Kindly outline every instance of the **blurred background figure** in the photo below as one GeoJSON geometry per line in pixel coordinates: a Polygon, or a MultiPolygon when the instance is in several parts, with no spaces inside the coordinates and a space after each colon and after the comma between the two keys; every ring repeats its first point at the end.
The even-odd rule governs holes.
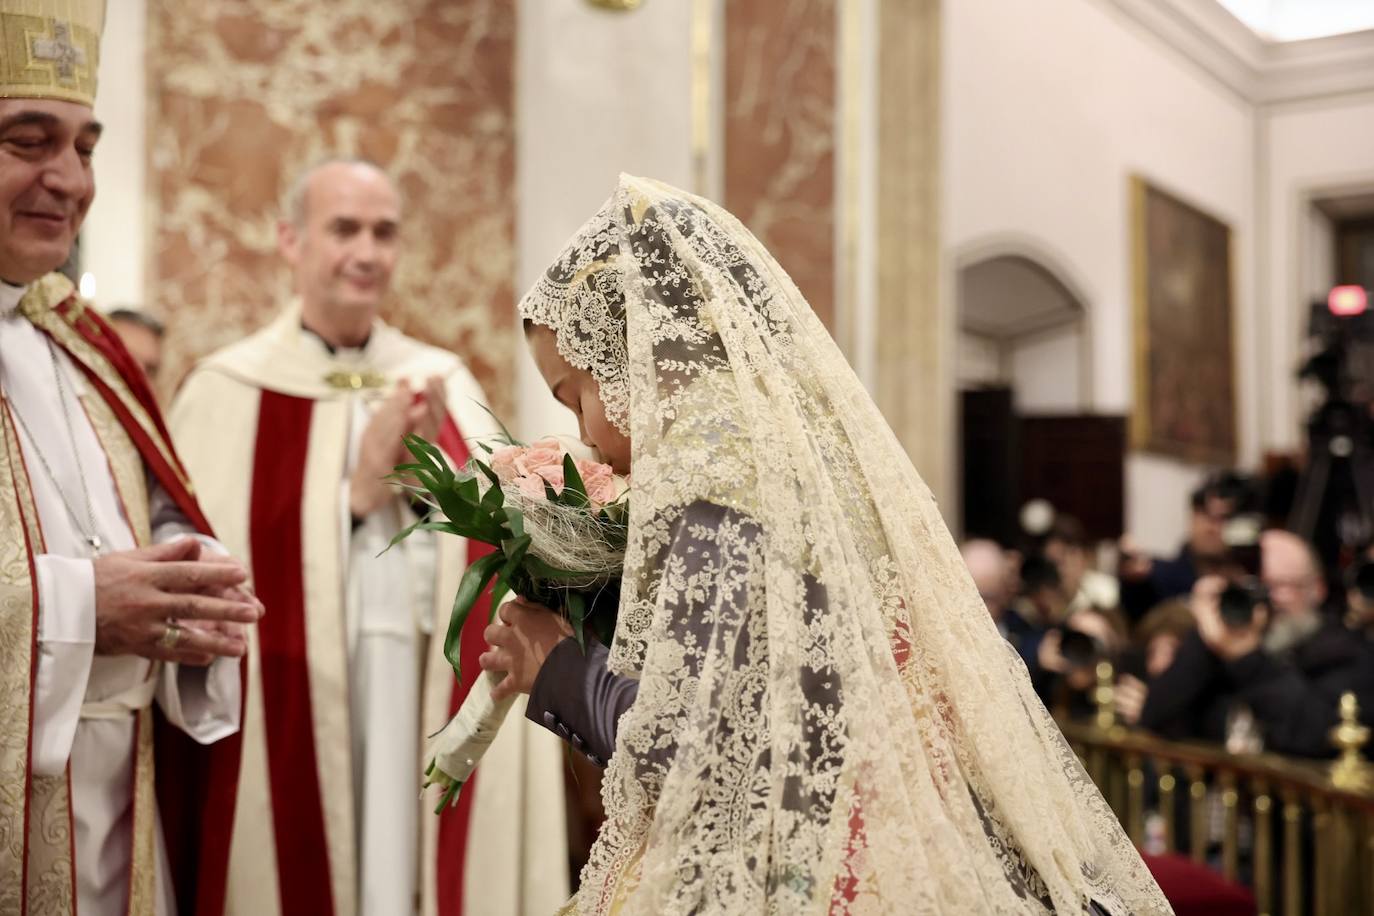
{"type": "Polygon", "coordinates": [[[989,539],[971,539],[962,543],[961,552],[980,595],[984,601],[992,618],[1004,635],[1003,622],[1017,590],[1016,557],[1003,549],[999,544],[989,539]]]}
{"type": "Polygon", "coordinates": [[[1225,473],[1210,478],[1191,494],[1187,538],[1173,558],[1156,558],[1142,552],[1130,536],[1122,537],[1119,571],[1121,604],[1132,620],[1138,620],[1159,602],[1180,595],[1187,595],[1201,575],[1222,570],[1230,558],[1226,537],[1226,526],[1240,509],[1246,498],[1244,481],[1235,474],[1225,473]]]}
{"type": "Polygon", "coordinates": [[[1327,590],[1312,546],[1286,531],[1269,531],[1262,538],[1262,578],[1258,581],[1242,576],[1206,575],[1195,584],[1188,606],[1196,626],[1186,630],[1175,606],[1166,605],[1148,617],[1154,641],[1169,633],[1178,641],[1175,649],[1163,643],[1147,654],[1146,678],[1126,680],[1119,708],[1128,721],[1170,737],[1232,742],[1249,750],[1264,749],[1310,757],[1326,757],[1334,753],[1328,734],[1338,722],[1341,694],[1352,691],[1366,711],[1374,706],[1374,656],[1364,638],[1346,628],[1323,605],[1327,590]]]}
{"type": "Polygon", "coordinates": [[[1116,610],[1120,603],[1120,590],[1117,580],[1112,576],[1095,568],[1095,551],[1081,522],[1072,516],[1061,515],[1055,521],[1047,534],[1042,548],[1044,557],[1056,565],[1064,594],[1069,598],[1065,609],[1068,614],[1087,609],[1116,610]]]}
{"type": "Polygon", "coordinates": [[[165,325],[156,317],[140,307],[133,305],[120,305],[109,310],[106,314],[106,319],[119,335],[126,348],[139,364],[151,382],[157,383],[162,363],[162,354],[165,325]]]}

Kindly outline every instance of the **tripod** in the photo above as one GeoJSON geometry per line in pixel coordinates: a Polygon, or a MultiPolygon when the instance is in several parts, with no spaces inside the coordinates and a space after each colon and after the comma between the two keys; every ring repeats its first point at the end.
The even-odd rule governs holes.
{"type": "Polygon", "coordinates": [[[1316,412],[1308,423],[1308,464],[1301,474],[1289,522],[1289,529],[1314,545],[1329,574],[1339,568],[1345,549],[1356,550],[1374,540],[1374,423],[1366,409],[1347,400],[1332,397],[1316,412]]]}

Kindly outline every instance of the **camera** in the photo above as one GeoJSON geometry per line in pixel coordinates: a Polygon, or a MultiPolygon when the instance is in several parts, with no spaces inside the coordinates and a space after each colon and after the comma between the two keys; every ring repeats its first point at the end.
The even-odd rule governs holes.
{"type": "Polygon", "coordinates": [[[1095,670],[1097,664],[1103,657],[1102,649],[1094,638],[1086,633],[1066,625],[1061,625],[1057,627],[1061,635],[1060,651],[1069,669],[1084,669],[1095,670]]]}
{"type": "Polygon", "coordinates": [[[1219,596],[1219,604],[1220,616],[1226,625],[1233,628],[1240,628],[1248,626],[1252,623],[1257,608],[1270,605],[1267,591],[1255,577],[1246,577],[1230,583],[1219,596]]]}

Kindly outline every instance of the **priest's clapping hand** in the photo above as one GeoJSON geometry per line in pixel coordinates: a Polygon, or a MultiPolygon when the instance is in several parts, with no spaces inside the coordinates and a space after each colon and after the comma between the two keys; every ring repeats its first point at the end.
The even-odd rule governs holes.
{"type": "Polygon", "coordinates": [[[357,466],[351,476],[349,496],[350,512],[355,518],[362,519],[381,508],[396,494],[386,479],[397,464],[405,463],[410,458],[402,439],[407,434],[417,435],[431,442],[436,440],[447,412],[443,381],[432,376],[418,393],[403,380],[375,411],[361,439],[357,466]]]}
{"type": "Polygon", "coordinates": [[[105,555],[95,559],[96,653],[110,655],[132,654],[160,660],[198,665],[208,664],[216,657],[242,657],[248,644],[240,626],[260,620],[264,608],[247,589],[247,572],[231,557],[201,559],[201,543],[190,537],[168,543],[105,555]]]}

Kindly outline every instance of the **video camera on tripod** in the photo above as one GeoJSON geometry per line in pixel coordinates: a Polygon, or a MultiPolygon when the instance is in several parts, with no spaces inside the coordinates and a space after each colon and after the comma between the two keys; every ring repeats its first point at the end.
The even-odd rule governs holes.
{"type": "Polygon", "coordinates": [[[1338,286],[1331,291],[1326,301],[1312,303],[1308,334],[1320,345],[1301,367],[1298,378],[1318,382],[1324,390],[1324,400],[1307,421],[1308,459],[1298,485],[1288,528],[1314,545],[1329,570],[1374,539],[1374,399],[1374,312],[1369,312],[1367,291],[1358,286],[1338,286]]]}

